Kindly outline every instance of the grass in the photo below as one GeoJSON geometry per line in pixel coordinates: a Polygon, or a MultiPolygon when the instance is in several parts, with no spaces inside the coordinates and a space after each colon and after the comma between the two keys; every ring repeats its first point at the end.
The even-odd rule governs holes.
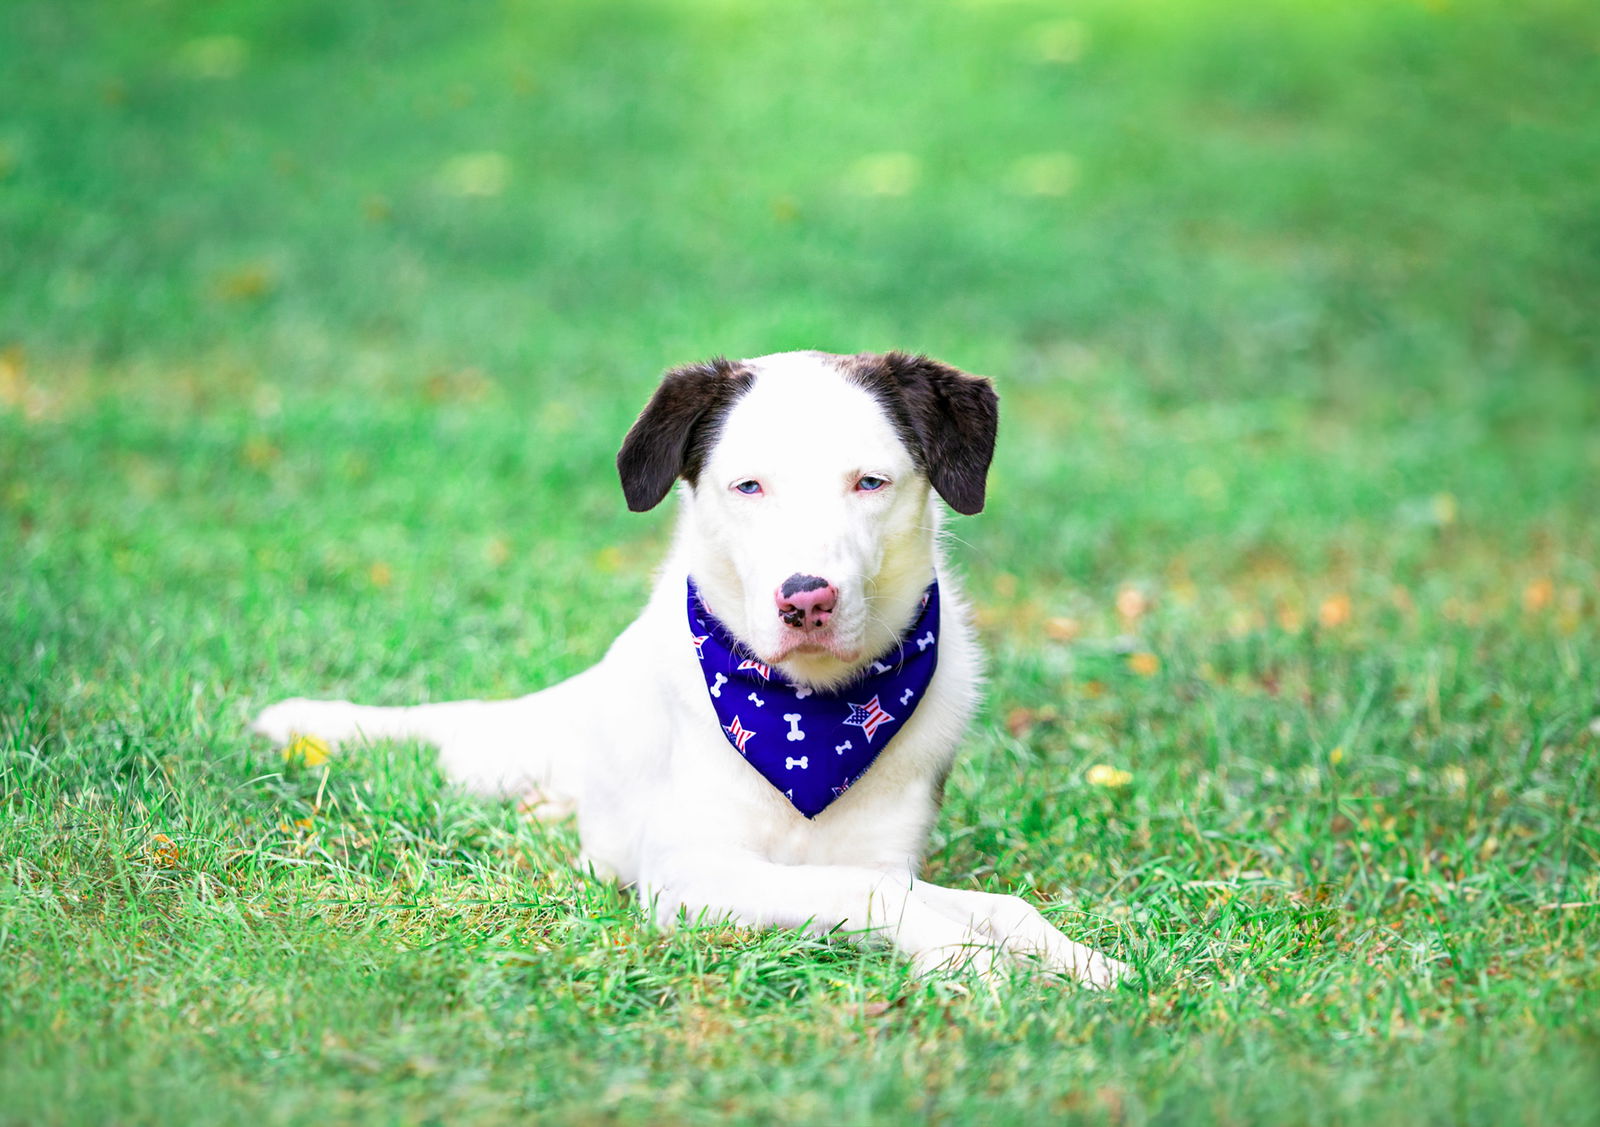
{"type": "Polygon", "coordinates": [[[721,3],[211,4],[14,1],[0,41],[0,931],[0,1123],[617,1122],[1597,1123],[1600,1086],[1600,505],[1600,230],[1594,212],[1600,15],[1576,1],[1222,5],[1214,1],[754,6],[721,3]],[[1140,982],[1110,994],[913,981],[893,957],[782,933],[652,931],[627,896],[568,869],[575,837],[449,792],[423,748],[380,745],[319,766],[285,761],[243,728],[254,707],[299,692],[391,702],[524,692],[591,663],[639,605],[671,515],[628,516],[609,467],[620,434],[666,364],[792,347],[921,349],[999,379],[1005,418],[988,513],[953,527],[994,660],[989,709],[954,776],[926,868],[939,882],[1026,893],[1071,933],[1135,963],[1140,982]]]}

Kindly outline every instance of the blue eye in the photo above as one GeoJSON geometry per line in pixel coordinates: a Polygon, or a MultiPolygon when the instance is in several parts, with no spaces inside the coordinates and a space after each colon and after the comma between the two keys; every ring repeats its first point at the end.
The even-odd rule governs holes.
{"type": "Polygon", "coordinates": [[[746,480],[735,484],[733,488],[740,493],[748,495],[754,495],[759,494],[763,491],[760,483],[754,480],[746,480]]]}
{"type": "Polygon", "coordinates": [[[887,480],[880,477],[868,475],[859,479],[856,485],[857,490],[865,492],[871,492],[880,490],[889,484],[887,480]]]}

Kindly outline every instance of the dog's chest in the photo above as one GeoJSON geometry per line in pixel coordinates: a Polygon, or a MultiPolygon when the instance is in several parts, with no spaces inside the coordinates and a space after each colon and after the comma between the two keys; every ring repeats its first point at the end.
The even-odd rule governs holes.
{"type": "Polygon", "coordinates": [[[791,865],[861,865],[896,869],[914,863],[924,849],[926,828],[932,813],[921,796],[904,792],[893,806],[879,801],[839,802],[811,821],[795,818],[752,820],[746,831],[756,852],[774,862],[791,865]]]}
{"type": "Polygon", "coordinates": [[[786,865],[854,865],[899,870],[915,865],[922,852],[934,813],[932,789],[903,757],[886,753],[887,763],[875,764],[846,794],[810,820],[799,813],[779,791],[719,739],[698,738],[682,749],[675,765],[673,814],[660,824],[668,837],[686,836],[786,865]]]}

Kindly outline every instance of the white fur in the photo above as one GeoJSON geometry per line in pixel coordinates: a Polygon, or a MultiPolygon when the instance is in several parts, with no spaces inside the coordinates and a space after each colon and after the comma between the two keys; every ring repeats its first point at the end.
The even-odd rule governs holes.
{"type": "Polygon", "coordinates": [[[483,795],[533,795],[544,814],[576,809],[585,863],[636,888],[663,927],[681,917],[885,937],[924,970],[966,967],[987,975],[1014,958],[1102,987],[1120,978],[1127,968],[1066,938],[1020,898],[935,886],[916,878],[943,782],[977,701],[982,662],[956,576],[941,565],[938,534],[941,506],[876,401],[821,353],[790,353],[745,362],[757,374],[752,390],[735,404],[694,488],[680,482],[678,531],[648,604],[597,666],[551,688],[513,701],[468,701],[395,708],[293,698],[261,712],[254,729],[282,743],[298,732],[330,740],[417,738],[436,744],[449,777],[483,795]],[[818,689],[843,682],[892,645],[911,620],[930,576],[940,577],[943,619],[938,670],[916,712],[860,780],[812,821],[805,819],[723,737],[686,632],[685,576],[693,573],[709,608],[759,655],[773,656],[782,645],[772,591],[794,572],[825,576],[839,588],[834,624],[838,645],[853,661],[827,653],[790,653],[776,663],[789,678],[818,689]],[[892,483],[874,494],[854,488],[863,473],[892,483]],[[731,486],[753,478],[763,493],[748,497],[731,486]]]}

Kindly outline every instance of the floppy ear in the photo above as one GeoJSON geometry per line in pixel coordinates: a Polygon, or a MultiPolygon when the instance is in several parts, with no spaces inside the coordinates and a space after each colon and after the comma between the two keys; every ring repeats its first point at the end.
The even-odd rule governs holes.
{"type": "Polygon", "coordinates": [[[998,423],[998,397],[988,379],[973,376],[925,356],[891,352],[881,358],[882,370],[905,415],[896,421],[910,430],[920,450],[922,467],[932,486],[956,512],[969,515],[980,512],[984,506],[987,474],[994,452],[998,423]]]}
{"type": "Polygon", "coordinates": [[[729,408],[750,386],[753,376],[738,364],[719,357],[706,362],[669,369],[655,393],[626,436],[617,457],[617,465],[628,507],[637,513],[652,509],[664,498],[679,475],[695,485],[707,453],[729,408]]]}

